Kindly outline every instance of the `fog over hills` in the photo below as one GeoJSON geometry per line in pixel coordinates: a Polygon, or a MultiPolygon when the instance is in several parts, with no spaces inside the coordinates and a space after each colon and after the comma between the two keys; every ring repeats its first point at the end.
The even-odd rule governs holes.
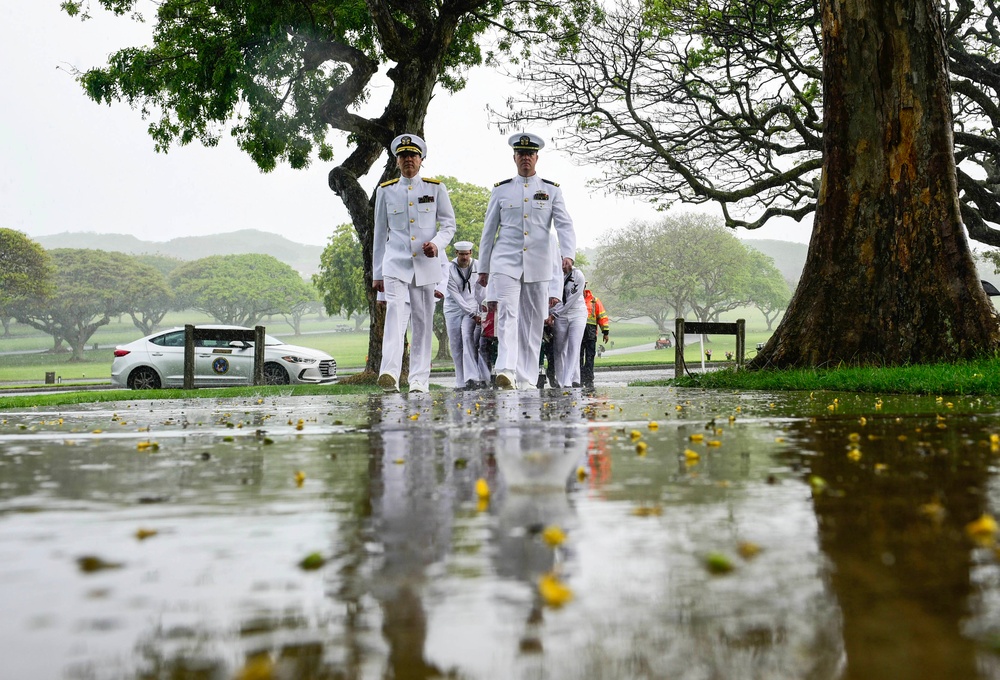
{"type": "Polygon", "coordinates": [[[88,232],[66,233],[37,237],[33,239],[46,249],[65,248],[84,248],[131,254],[157,254],[184,260],[193,260],[213,255],[247,254],[251,253],[268,254],[287,264],[304,276],[310,276],[318,271],[323,248],[319,246],[300,244],[273,233],[250,229],[192,237],[181,237],[162,242],[144,241],[130,235],[88,232]]]}

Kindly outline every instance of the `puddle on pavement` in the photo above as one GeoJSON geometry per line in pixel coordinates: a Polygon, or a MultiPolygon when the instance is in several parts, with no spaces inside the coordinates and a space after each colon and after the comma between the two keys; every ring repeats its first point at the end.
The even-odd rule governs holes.
{"type": "Polygon", "coordinates": [[[1000,678],[1000,560],[987,532],[973,541],[966,526],[1000,504],[998,400],[816,395],[753,395],[660,388],[612,388],[597,394],[546,392],[281,398],[224,401],[134,402],[0,413],[0,642],[5,677],[18,678],[804,678],[1000,678]]]}

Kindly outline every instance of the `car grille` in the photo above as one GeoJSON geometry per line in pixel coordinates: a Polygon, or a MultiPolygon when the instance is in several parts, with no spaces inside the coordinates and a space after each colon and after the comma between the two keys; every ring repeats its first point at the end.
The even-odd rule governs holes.
{"type": "Polygon", "coordinates": [[[328,360],[322,360],[319,365],[319,371],[324,378],[336,377],[336,361],[332,359],[328,360]]]}

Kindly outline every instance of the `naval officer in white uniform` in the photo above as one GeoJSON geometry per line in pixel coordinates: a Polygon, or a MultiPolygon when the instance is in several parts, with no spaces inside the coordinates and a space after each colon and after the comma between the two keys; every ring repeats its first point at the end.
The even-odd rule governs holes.
{"type": "Polygon", "coordinates": [[[548,316],[548,288],[553,275],[552,259],[560,257],[564,272],[572,270],[576,248],[575,231],[558,184],[541,178],[534,172],[539,150],[544,147],[544,141],[535,134],[517,133],[507,141],[513,149],[518,176],[496,183],[488,204],[478,261],[480,286],[493,283],[497,301],[496,326],[498,353],[496,364],[496,386],[502,389],[535,387],[544,319],[548,316]],[[558,240],[557,246],[550,235],[554,227],[558,240]]]}
{"type": "Polygon", "coordinates": [[[382,357],[378,384],[386,391],[397,391],[402,362],[405,332],[408,321],[411,327],[409,392],[428,392],[436,286],[442,278],[442,263],[439,256],[451,241],[456,228],[455,216],[445,185],[438,180],[420,178],[419,171],[427,150],[424,140],[412,133],[395,137],[391,145],[402,177],[382,183],[376,191],[373,248],[373,288],[385,294],[386,306],[382,357]]]}

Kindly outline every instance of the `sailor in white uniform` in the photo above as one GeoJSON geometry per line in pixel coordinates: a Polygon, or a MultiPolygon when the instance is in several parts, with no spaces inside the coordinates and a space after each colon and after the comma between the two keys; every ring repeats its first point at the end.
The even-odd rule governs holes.
{"type": "Polygon", "coordinates": [[[580,387],[580,352],[583,335],[587,324],[587,307],[584,299],[585,277],[580,269],[573,267],[570,272],[560,277],[563,284],[561,297],[555,305],[550,308],[550,316],[553,320],[554,334],[554,351],[556,380],[561,387],[580,387]]]}
{"type": "Polygon", "coordinates": [[[520,133],[509,138],[518,175],[497,183],[492,191],[486,214],[478,264],[480,284],[494,283],[497,300],[496,333],[499,342],[496,366],[496,385],[502,389],[535,387],[543,323],[548,314],[548,290],[552,275],[552,259],[561,256],[563,272],[572,270],[576,247],[575,231],[558,183],[539,178],[535,171],[539,150],[544,147],[544,141],[534,134],[520,133]],[[558,237],[558,254],[554,249],[551,232],[554,227],[558,237]]]}
{"type": "Polygon", "coordinates": [[[409,385],[411,392],[427,392],[430,370],[435,288],[442,278],[442,267],[439,255],[451,241],[456,227],[454,212],[445,186],[438,180],[424,179],[418,174],[426,151],[425,141],[412,133],[395,137],[391,145],[402,177],[382,183],[376,191],[373,248],[373,287],[386,295],[386,309],[382,357],[378,384],[387,391],[397,391],[402,362],[404,337],[408,320],[411,328],[409,385]]]}
{"type": "Polygon", "coordinates": [[[444,310],[450,348],[455,367],[456,387],[474,389],[480,387],[480,381],[486,380],[486,376],[479,375],[478,344],[475,331],[481,320],[477,291],[484,289],[478,285],[476,261],[472,256],[473,245],[472,241],[461,241],[454,244],[456,257],[449,265],[444,310]]]}

